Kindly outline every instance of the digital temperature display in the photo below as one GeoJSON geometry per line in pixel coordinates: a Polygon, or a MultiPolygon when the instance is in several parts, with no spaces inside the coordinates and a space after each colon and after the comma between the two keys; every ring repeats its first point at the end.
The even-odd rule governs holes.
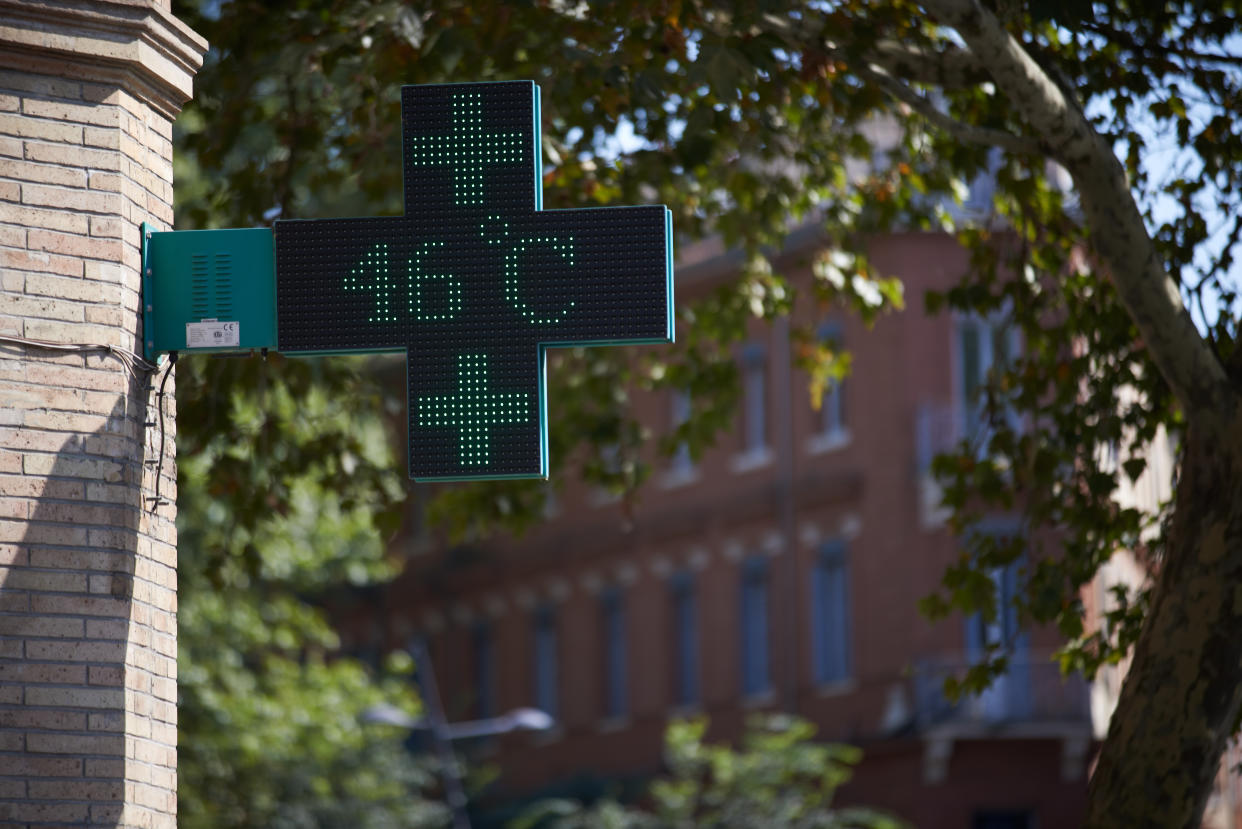
{"type": "Polygon", "coordinates": [[[406,351],[411,475],[417,480],[540,477],[548,475],[545,352],[548,347],[671,342],[673,338],[672,244],[670,212],[662,205],[542,211],[538,86],[530,81],[404,87],[402,91],[404,215],[400,217],[276,221],[275,231],[278,350],[288,353],[406,351]]]}

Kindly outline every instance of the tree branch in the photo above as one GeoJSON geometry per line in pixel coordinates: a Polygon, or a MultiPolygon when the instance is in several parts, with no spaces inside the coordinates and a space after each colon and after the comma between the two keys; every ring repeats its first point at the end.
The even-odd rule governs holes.
{"type": "Polygon", "coordinates": [[[1121,165],[1107,141],[1095,131],[1077,106],[990,13],[975,0],[923,0],[924,6],[942,23],[953,27],[1035,133],[1041,135],[1041,144],[1072,173],[1095,247],[1164,379],[1188,411],[1219,411],[1233,396],[1225,371],[1195,327],[1181,297],[1177,282],[1165,269],[1144,224],[1121,165]]]}
{"type": "Polygon", "coordinates": [[[860,70],[859,74],[884,88],[893,97],[905,103],[936,126],[963,142],[997,146],[1017,154],[1043,155],[1043,150],[1037,141],[1000,130],[975,126],[963,123],[936,108],[932,103],[905,85],[889,76],[883,69],[876,67],[860,70]]]}
{"type": "Polygon", "coordinates": [[[910,82],[952,90],[975,86],[990,79],[982,65],[967,51],[954,47],[931,53],[913,50],[905,45],[894,41],[880,41],[866,54],[869,60],[882,67],[888,75],[910,82]]]}
{"type": "Polygon", "coordinates": [[[1157,55],[1166,57],[1171,55],[1207,63],[1218,63],[1227,65],[1242,66],[1242,56],[1200,51],[1190,48],[1160,45],[1153,46],[1141,43],[1129,33],[1097,21],[1084,21],[1082,24],[1084,28],[1106,38],[1121,42],[1128,48],[1144,57],[1157,55]]]}

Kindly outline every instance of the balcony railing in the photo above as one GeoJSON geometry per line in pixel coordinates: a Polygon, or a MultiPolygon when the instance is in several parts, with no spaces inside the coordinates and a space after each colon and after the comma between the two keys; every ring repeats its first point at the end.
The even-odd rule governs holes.
{"type": "Polygon", "coordinates": [[[916,461],[918,472],[922,475],[930,474],[931,461],[938,454],[955,451],[964,439],[981,456],[986,452],[991,433],[991,427],[980,412],[970,412],[961,405],[937,403],[924,403],[919,405],[916,415],[916,461]]]}
{"type": "MultiPolygon", "coordinates": [[[[993,427],[984,415],[981,408],[971,409],[959,404],[923,403],[917,409],[915,427],[915,463],[917,484],[919,488],[921,520],[924,527],[931,528],[943,525],[948,513],[940,506],[942,490],[931,471],[932,462],[937,455],[957,451],[963,441],[969,445],[977,458],[983,459],[988,453],[993,427]]],[[[1011,429],[1022,430],[1022,420],[1014,413],[1009,414],[1011,429]]]]}
{"type": "Polygon", "coordinates": [[[935,456],[955,449],[966,434],[965,418],[960,407],[942,404],[923,403],[917,409],[915,426],[916,436],[916,456],[915,461],[916,479],[919,495],[920,520],[923,527],[930,528],[941,526],[948,517],[947,512],[941,505],[942,489],[932,474],[931,465],[935,456]]]}
{"type": "Polygon", "coordinates": [[[1090,686],[1080,675],[1062,676],[1058,666],[1049,660],[1048,655],[1017,654],[1011,657],[1008,671],[983,692],[951,701],[944,694],[944,679],[949,676],[962,677],[970,664],[963,658],[923,661],[917,665],[913,676],[916,724],[920,731],[947,724],[993,725],[1043,723],[1071,723],[1090,724],[1090,686]]]}

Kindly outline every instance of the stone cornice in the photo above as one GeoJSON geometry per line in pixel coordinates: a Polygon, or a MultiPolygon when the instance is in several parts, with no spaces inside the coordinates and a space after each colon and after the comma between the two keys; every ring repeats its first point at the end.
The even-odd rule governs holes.
{"type": "Polygon", "coordinates": [[[63,76],[86,82],[117,82],[173,118],[192,94],[192,82],[208,46],[206,40],[172,15],[165,2],[158,0],[0,0],[0,66],[63,76]]]}

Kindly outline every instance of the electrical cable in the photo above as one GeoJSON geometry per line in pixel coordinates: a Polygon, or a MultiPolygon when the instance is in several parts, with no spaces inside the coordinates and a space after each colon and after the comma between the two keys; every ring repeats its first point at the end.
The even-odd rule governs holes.
{"type": "MultiPolygon", "coordinates": [[[[16,345],[47,350],[75,353],[88,353],[101,352],[112,355],[119,360],[133,379],[140,379],[140,373],[147,374],[158,371],[159,366],[134,352],[117,346],[102,344],[63,343],[8,335],[0,335],[0,344],[16,345]]],[[[158,390],[157,399],[159,430],[159,457],[155,472],[155,488],[151,511],[155,512],[162,500],[160,493],[165,446],[164,400],[166,384],[173,366],[177,362],[178,352],[172,351],[158,390]]]]}
{"type": "Polygon", "coordinates": [[[154,513],[160,505],[161,499],[160,492],[162,476],[162,468],[165,450],[165,436],[164,407],[165,387],[172,370],[178,359],[178,352],[173,351],[169,353],[169,361],[162,377],[157,395],[157,405],[159,425],[159,459],[155,471],[155,489],[150,512],[154,513]]]}
{"type": "Polygon", "coordinates": [[[0,335],[0,343],[6,343],[50,350],[80,353],[103,352],[111,354],[119,360],[136,380],[140,372],[153,372],[158,370],[158,366],[132,351],[117,346],[102,344],[82,344],[64,343],[6,335],[0,335]]]}

